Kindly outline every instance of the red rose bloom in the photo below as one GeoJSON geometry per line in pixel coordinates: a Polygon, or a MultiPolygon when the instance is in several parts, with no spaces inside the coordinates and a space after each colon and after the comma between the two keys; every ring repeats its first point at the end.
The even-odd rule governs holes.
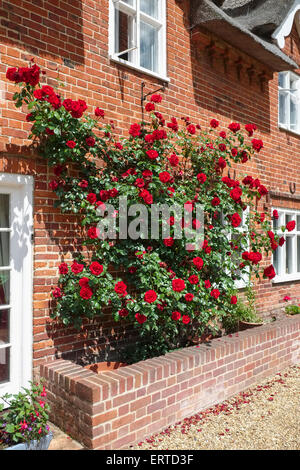
{"type": "Polygon", "coordinates": [[[169,158],[169,162],[172,167],[176,167],[178,165],[179,161],[179,159],[177,155],[176,154],[172,154],[169,158]]]}
{"type": "Polygon", "coordinates": [[[122,295],[126,295],[127,286],[124,282],[120,281],[116,283],[114,289],[117,294],[122,295]]]}
{"type": "Polygon", "coordinates": [[[145,179],[150,178],[154,175],[153,174],[151,170],[144,170],[142,173],[142,174],[145,179]]]}
{"type": "Polygon", "coordinates": [[[55,191],[57,189],[58,185],[58,183],[54,180],[50,182],[49,185],[50,189],[53,191],[55,191]]]}
{"type": "Polygon", "coordinates": [[[163,242],[166,247],[172,247],[174,243],[174,239],[171,237],[164,239],[163,242]]]}
{"type": "Polygon", "coordinates": [[[269,279],[269,280],[273,279],[276,275],[276,273],[274,269],[273,265],[272,265],[268,266],[268,267],[264,269],[264,277],[270,278],[269,279]]]}
{"type": "Polygon", "coordinates": [[[124,317],[128,316],[129,312],[126,308],[123,308],[118,311],[119,316],[124,317]]]}
{"type": "Polygon", "coordinates": [[[61,265],[60,263],[59,269],[59,273],[62,274],[67,274],[69,269],[67,263],[62,263],[61,265]]]}
{"type": "Polygon", "coordinates": [[[221,152],[225,152],[226,150],[226,145],[222,143],[220,144],[219,145],[219,149],[221,152]]]}
{"type": "Polygon", "coordinates": [[[140,136],[140,133],[141,129],[140,125],[135,123],[131,125],[129,130],[129,134],[134,137],[140,136]]]}
{"type": "Polygon", "coordinates": [[[234,213],[231,217],[231,224],[233,227],[237,227],[241,224],[242,220],[239,214],[238,213],[234,213]]]}
{"type": "Polygon", "coordinates": [[[155,291],[154,290],[150,290],[146,292],[144,296],[144,300],[149,303],[152,303],[156,301],[157,299],[157,295],[155,291]]]}
{"type": "Polygon", "coordinates": [[[238,123],[232,122],[234,123],[231,123],[228,127],[231,131],[235,133],[239,131],[240,129],[240,124],[238,123]]]}
{"type": "Polygon", "coordinates": [[[76,262],[76,260],[71,266],[71,271],[75,274],[77,274],[83,271],[84,267],[84,265],[76,262]]]}
{"type": "Polygon", "coordinates": [[[187,302],[191,302],[193,300],[194,296],[192,293],[188,293],[185,295],[185,299],[187,302]]]}
{"type": "Polygon", "coordinates": [[[202,184],[206,181],[207,177],[204,173],[199,173],[197,176],[197,178],[200,184],[202,184]]]}
{"type": "Polygon", "coordinates": [[[102,265],[98,262],[92,262],[89,269],[90,269],[90,272],[95,275],[98,276],[103,272],[103,265],[102,265]]]}
{"type": "Polygon", "coordinates": [[[226,138],[226,133],[223,131],[222,130],[219,134],[220,137],[224,139],[226,138]]]}
{"type": "Polygon", "coordinates": [[[262,260],[262,256],[261,253],[257,252],[250,252],[248,255],[248,260],[252,262],[252,263],[256,265],[262,260]]]}
{"type": "Polygon", "coordinates": [[[279,246],[283,246],[285,242],[285,241],[284,237],[280,237],[279,242],[279,246]]]}
{"type": "Polygon", "coordinates": [[[95,110],[95,114],[97,117],[101,117],[104,118],[104,114],[105,114],[103,109],[100,109],[98,106],[95,110]]]}
{"type": "Polygon", "coordinates": [[[254,139],[251,141],[253,149],[257,151],[258,153],[263,147],[263,141],[259,139],[254,139]]]}
{"type": "Polygon", "coordinates": [[[193,259],[193,263],[198,270],[201,270],[203,266],[204,263],[202,258],[200,257],[196,257],[194,258],[193,259]]]}
{"type": "Polygon", "coordinates": [[[232,148],[231,151],[232,156],[235,157],[237,156],[238,152],[236,148],[232,148]]]}
{"type": "Polygon", "coordinates": [[[61,298],[62,296],[62,292],[60,288],[58,287],[56,287],[52,292],[52,296],[55,298],[61,298]]]}
{"type": "Polygon", "coordinates": [[[79,285],[82,287],[88,287],[89,282],[89,278],[85,277],[81,278],[79,281],[79,285]]]}
{"type": "Polygon", "coordinates": [[[89,203],[93,204],[97,201],[97,197],[95,193],[90,193],[86,196],[88,197],[86,198],[88,202],[91,202],[89,203]]]}
{"type": "Polygon", "coordinates": [[[220,295],[220,293],[218,289],[212,289],[211,293],[210,294],[213,298],[217,299],[220,295]]]}
{"type": "Polygon", "coordinates": [[[88,181],[86,180],[82,180],[82,181],[78,183],[78,186],[82,188],[83,189],[87,188],[88,186],[88,181]]]}
{"type": "Polygon", "coordinates": [[[211,284],[209,280],[205,280],[204,283],[205,288],[207,289],[211,287],[211,284]]]}
{"type": "Polygon", "coordinates": [[[212,119],[210,122],[210,126],[213,128],[217,128],[219,125],[219,121],[215,120],[217,119],[212,119]]]}
{"type": "Polygon", "coordinates": [[[86,138],[86,143],[89,147],[93,147],[95,145],[95,141],[96,142],[94,137],[91,136],[86,138]]]}
{"type": "Polygon", "coordinates": [[[247,124],[246,123],[245,128],[248,133],[249,137],[253,135],[253,133],[257,128],[258,127],[254,124],[247,124]]]}
{"type": "Polygon", "coordinates": [[[141,188],[145,186],[145,181],[141,178],[137,178],[134,184],[138,187],[141,188]]]}
{"type": "Polygon", "coordinates": [[[237,297],[236,296],[232,296],[230,302],[230,303],[234,305],[235,304],[237,303],[237,297]]]}
{"type": "Polygon", "coordinates": [[[181,292],[182,291],[185,289],[185,284],[184,280],[180,279],[173,279],[172,282],[172,287],[173,291],[177,292],[181,292]]]}
{"type": "Polygon", "coordinates": [[[181,316],[180,312],[176,311],[172,312],[172,320],[177,321],[181,318],[181,316]]]}
{"type": "Polygon", "coordinates": [[[273,210],[273,218],[277,220],[279,217],[278,211],[277,210],[273,210]]]}
{"type": "Polygon", "coordinates": [[[296,225],[296,224],[295,220],[291,220],[293,221],[289,221],[286,225],[286,228],[289,232],[294,230],[296,225]]]}
{"type": "Polygon", "coordinates": [[[218,161],[218,164],[219,168],[224,169],[226,166],[226,162],[224,158],[222,157],[220,157],[218,161]]]}
{"type": "Polygon", "coordinates": [[[188,315],[184,315],[183,314],[182,319],[183,324],[187,324],[190,323],[191,320],[189,316],[188,315]]]}
{"type": "Polygon", "coordinates": [[[230,192],[230,196],[233,200],[237,202],[238,201],[239,201],[242,194],[242,191],[240,187],[237,187],[233,189],[230,192]]]}
{"type": "Polygon", "coordinates": [[[99,234],[99,231],[97,227],[90,227],[88,230],[87,234],[89,238],[94,239],[98,238],[99,234]]]}
{"type": "Polygon", "coordinates": [[[153,94],[151,97],[151,101],[155,103],[159,103],[163,100],[162,99],[161,95],[157,94],[153,94]]]}
{"type": "Polygon", "coordinates": [[[80,295],[83,299],[87,300],[91,298],[93,294],[93,291],[88,287],[82,287],[80,291],[80,295]]]}
{"type": "Polygon", "coordinates": [[[139,195],[144,201],[147,204],[152,204],[153,202],[153,197],[149,191],[145,190],[143,190],[139,195]]]}
{"type": "Polygon", "coordinates": [[[146,112],[150,112],[155,110],[155,106],[154,103],[150,102],[148,102],[145,106],[145,108],[146,112]]]}
{"type": "Polygon", "coordinates": [[[170,181],[171,177],[170,173],[169,173],[166,171],[159,173],[159,178],[162,183],[166,183],[170,181]]]}
{"type": "Polygon", "coordinates": [[[145,315],[138,313],[136,313],[135,317],[139,324],[144,324],[142,323],[146,322],[147,318],[145,315]]]}
{"type": "Polygon", "coordinates": [[[213,207],[214,206],[215,207],[219,205],[221,201],[220,200],[218,197],[214,197],[211,203],[213,207]]]}
{"type": "Polygon", "coordinates": [[[66,144],[68,147],[72,149],[76,146],[76,142],[75,142],[71,140],[70,140],[66,142],[66,144]]]}
{"type": "Polygon", "coordinates": [[[154,160],[158,157],[158,152],[155,150],[150,150],[146,151],[146,153],[149,159],[154,160]]]}
{"type": "Polygon", "coordinates": [[[191,124],[187,126],[187,131],[192,135],[194,135],[196,131],[196,127],[192,124],[191,124]]]}
{"type": "Polygon", "coordinates": [[[188,279],[190,283],[194,285],[198,284],[199,280],[199,277],[196,275],[191,275],[188,279]]]}

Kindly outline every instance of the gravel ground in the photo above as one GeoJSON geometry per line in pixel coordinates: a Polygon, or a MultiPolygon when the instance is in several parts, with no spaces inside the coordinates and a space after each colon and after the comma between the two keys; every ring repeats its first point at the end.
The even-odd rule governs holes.
{"type": "Polygon", "coordinates": [[[273,377],[269,378],[258,386],[252,388],[224,402],[199,413],[172,426],[131,448],[142,450],[148,449],[167,450],[179,450],[184,449],[193,450],[200,449],[213,450],[217,449],[222,450],[300,450],[300,365],[290,367],[273,377]]]}

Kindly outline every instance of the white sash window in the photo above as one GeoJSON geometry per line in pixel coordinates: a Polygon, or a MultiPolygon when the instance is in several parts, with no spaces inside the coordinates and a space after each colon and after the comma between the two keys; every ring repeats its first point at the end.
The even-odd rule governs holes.
{"type": "Polygon", "coordinates": [[[279,99],[279,127],[298,133],[300,133],[300,76],[291,72],[280,72],[278,75],[279,99]]]}

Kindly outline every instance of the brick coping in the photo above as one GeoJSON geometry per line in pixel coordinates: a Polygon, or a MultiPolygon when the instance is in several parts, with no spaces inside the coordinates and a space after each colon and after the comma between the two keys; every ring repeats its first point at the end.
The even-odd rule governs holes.
{"type": "Polygon", "coordinates": [[[41,376],[45,377],[49,401],[52,408],[51,420],[88,448],[99,449],[117,449],[127,447],[177,421],[212,405],[224,400],[256,383],[263,378],[300,361],[300,315],[276,321],[272,323],[212,340],[211,342],[170,352],[165,355],[143,361],[111,371],[97,374],[83,367],[62,359],[42,364],[40,370],[41,376]]]}

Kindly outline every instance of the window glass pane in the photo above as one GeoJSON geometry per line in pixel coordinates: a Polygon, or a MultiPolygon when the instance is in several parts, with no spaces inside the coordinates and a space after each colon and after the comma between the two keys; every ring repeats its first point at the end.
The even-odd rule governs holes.
{"type": "Polygon", "coordinates": [[[284,73],[279,73],[278,76],[278,83],[279,87],[284,88],[286,88],[285,84],[286,80],[285,81],[286,77],[286,74],[284,73]]]}
{"type": "Polygon", "coordinates": [[[10,300],[10,271],[0,271],[0,305],[8,305],[10,300]]]}
{"type": "Polygon", "coordinates": [[[297,272],[300,272],[300,236],[298,236],[297,239],[297,272]]]}
{"type": "Polygon", "coordinates": [[[285,224],[286,224],[292,220],[293,220],[293,216],[290,214],[286,214],[285,217],[285,224]]]}
{"type": "Polygon", "coordinates": [[[10,263],[9,258],[10,237],[10,232],[0,232],[0,265],[1,267],[5,266],[9,266],[10,263]]]}
{"type": "Polygon", "coordinates": [[[141,11],[153,17],[158,18],[158,0],[140,0],[140,7],[141,11]]]}
{"type": "MultiPolygon", "coordinates": [[[[117,9],[116,8],[115,15],[115,53],[122,52],[134,47],[134,28],[135,20],[132,16],[125,13],[117,9]]],[[[126,53],[119,56],[119,57],[125,60],[131,60],[131,51],[126,53]]]]}
{"type": "Polygon", "coordinates": [[[297,128],[298,120],[298,98],[295,91],[290,95],[290,125],[291,129],[295,129],[297,128]]]}
{"type": "Polygon", "coordinates": [[[272,219],[273,225],[273,230],[278,230],[279,226],[279,219],[272,218],[274,219],[272,219]]]}
{"type": "Polygon", "coordinates": [[[9,228],[10,225],[9,220],[9,195],[7,194],[0,194],[0,228],[9,228]]]}
{"type": "MultiPolygon", "coordinates": [[[[4,343],[9,343],[9,309],[4,309],[6,310],[0,310],[0,346],[4,343]]],[[[0,350],[1,352],[1,348],[0,350]]]]}
{"type": "Polygon", "coordinates": [[[293,243],[292,237],[286,237],[286,274],[291,274],[292,272],[293,255],[292,250],[292,241],[293,243]]]}
{"type": "Polygon", "coordinates": [[[136,6],[134,5],[135,1],[136,0],[121,0],[125,3],[126,3],[131,6],[136,6]]]}
{"type": "Polygon", "coordinates": [[[276,274],[276,275],[280,275],[279,268],[279,249],[278,249],[273,252],[273,264],[276,274]]]}
{"type": "Polygon", "coordinates": [[[286,124],[287,122],[287,94],[285,93],[279,93],[279,122],[282,124],[286,124]]]}
{"type": "Polygon", "coordinates": [[[297,215],[297,231],[300,231],[300,215],[297,215]]]}
{"type": "Polygon", "coordinates": [[[158,30],[151,25],[145,23],[141,21],[140,26],[140,65],[143,67],[152,71],[157,72],[158,68],[158,30]]]}
{"type": "MultiPolygon", "coordinates": [[[[8,382],[10,377],[9,371],[10,367],[9,368],[10,356],[10,349],[9,347],[7,348],[0,348],[0,384],[6,382],[8,382]]],[[[1,339],[0,341],[0,347],[1,345],[1,339]]]]}

